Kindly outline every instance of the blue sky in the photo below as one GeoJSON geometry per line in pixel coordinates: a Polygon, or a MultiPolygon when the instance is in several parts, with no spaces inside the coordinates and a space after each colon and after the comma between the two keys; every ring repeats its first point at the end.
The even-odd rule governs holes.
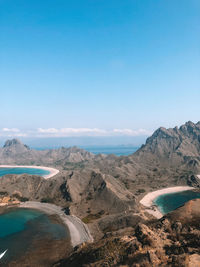
{"type": "Polygon", "coordinates": [[[200,120],[200,0],[194,0],[55,0],[0,0],[0,94],[1,98],[0,113],[0,136],[116,136],[120,135],[133,136],[148,135],[159,126],[172,127],[179,125],[189,120],[196,122],[200,120]]]}

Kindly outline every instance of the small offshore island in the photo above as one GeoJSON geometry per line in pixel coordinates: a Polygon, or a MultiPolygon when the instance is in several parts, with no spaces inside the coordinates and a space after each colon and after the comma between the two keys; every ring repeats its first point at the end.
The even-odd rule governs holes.
{"type": "Polygon", "coordinates": [[[22,220],[23,230],[17,233],[11,233],[18,241],[21,234],[24,239],[30,236],[30,243],[21,249],[21,254],[14,255],[8,241],[4,239],[5,243],[0,243],[1,253],[10,248],[1,260],[5,266],[20,266],[34,264],[38,266],[104,266],[118,266],[123,265],[138,266],[158,266],[162,264],[166,266],[194,266],[195,262],[200,262],[200,245],[199,241],[200,229],[199,223],[200,217],[200,178],[200,145],[199,141],[200,131],[200,123],[187,122],[179,128],[168,129],[160,128],[149,137],[144,145],[132,155],[124,156],[94,154],[76,147],[38,151],[31,149],[16,139],[8,140],[0,151],[0,164],[5,168],[9,166],[15,169],[28,168],[35,170],[41,166],[49,166],[42,171],[51,171],[40,176],[33,173],[10,174],[0,177],[0,197],[2,205],[0,219],[19,215],[23,217],[27,210],[29,220],[22,220]],[[39,232],[45,238],[37,239],[39,232]],[[44,222],[46,228],[40,228],[44,222]],[[42,231],[49,228],[50,231],[42,231]]]}

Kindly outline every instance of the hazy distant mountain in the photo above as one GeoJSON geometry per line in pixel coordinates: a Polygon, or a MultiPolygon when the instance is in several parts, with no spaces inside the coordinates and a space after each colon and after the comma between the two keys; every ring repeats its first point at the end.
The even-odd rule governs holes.
{"type": "MultiPolygon", "coordinates": [[[[55,149],[63,146],[66,147],[76,146],[80,147],[99,146],[119,146],[123,145],[128,146],[133,146],[138,147],[145,143],[147,136],[102,136],[104,137],[97,136],[99,137],[91,136],[84,136],[80,137],[39,137],[35,138],[27,137],[21,137],[20,139],[23,143],[28,145],[30,147],[36,149],[55,149]]],[[[2,147],[6,140],[2,137],[0,137],[0,147],[1,145],[2,147]]]]}
{"type": "Polygon", "coordinates": [[[58,149],[46,150],[42,150],[42,151],[31,149],[26,145],[17,139],[15,139],[6,141],[4,146],[0,150],[0,164],[17,164],[40,165],[44,164],[48,165],[52,164],[55,165],[59,162],[80,162],[93,159],[94,155],[91,153],[82,149],[76,147],[66,148],[62,147],[58,149]]]}

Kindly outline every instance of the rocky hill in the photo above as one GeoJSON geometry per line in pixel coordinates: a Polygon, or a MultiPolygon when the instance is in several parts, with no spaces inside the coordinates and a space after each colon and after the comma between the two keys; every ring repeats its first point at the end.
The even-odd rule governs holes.
{"type": "MultiPolygon", "coordinates": [[[[184,185],[200,187],[200,179],[195,175],[200,174],[200,123],[187,122],[185,125],[171,129],[159,128],[134,155],[118,157],[114,155],[96,155],[75,147],[71,148],[62,148],[54,150],[37,151],[31,149],[16,139],[5,142],[4,147],[0,149],[0,164],[18,164],[56,166],[60,171],[59,175],[47,180],[37,176],[21,175],[10,175],[0,178],[0,195],[15,198],[54,203],[61,206],[68,212],[77,216],[87,223],[96,243],[81,248],[68,259],[59,262],[57,266],[83,266],[79,263],[84,262],[85,266],[117,266],[121,265],[134,266],[159,266],[160,262],[164,262],[165,266],[184,266],[184,262],[193,262],[196,258],[191,256],[192,252],[199,254],[199,250],[194,248],[194,241],[200,233],[197,225],[188,228],[176,223],[177,220],[182,222],[182,214],[186,212],[185,208],[180,214],[181,209],[172,215],[168,215],[164,220],[150,222],[148,217],[139,205],[139,201],[147,192],[166,187],[184,185]],[[176,235],[179,228],[183,230],[180,235],[176,235]],[[188,249],[185,250],[184,243],[188,249]],[[190,243],[188,237],[192,239],[190,243]],[[175,265],[176,261],[180,265],[175,265]],[[186,237],[186,243],[183,242],[186,237]]],[[[188,221],[184,224],[191,226],[195,217],[200,218],[196,204],[192,204],[192,210],[197,212],[188,215],[188,221]]],[[[186,206],[187,212],[191,211],[190,206],[186,206]]]]}
{"type": "Polygon", "coordinates": [[[185,124],[180,127],[181,128],[176,127],[172,129],[167,129],[162,127],[155,131],[153,135],[147,139],[146,144],[141,147],[135,154],[134,156],[141,160],[147,162],[145,163],[151,162],[154,160],[158,161],[158,159],[161,164],[165,165],[178,167],[180,165],[184,165],[191,168],[195,168],[200,169],[200,121],[196,124],[189,121],[185,124]]]}
{"type": "Polygon", "coordinates": [[[44,150],[41,151],[37,150],[31,149],[26,145],[22,144],[19,140],[15,139],[11,140],[7,140],[3,148],[0,148],[0,164],[17,164],[38,165],[43,165],[41,164],[49,165],[61,165],[67,162],[70,163],[76,163],[91,160],[95,157],[92,153],[76,147],[65,148],[63,147],[58,149],[44,150]]]}
{"type": "MultiPolygon", "coordinates": [[[[109,214],[120,212],[136,208],[137,199],[139,199],[148,191],[170,186],[185,185],[200,187],[200,181],[196,176],[200,171],[199,167],[200,157],[200,123],[195,124],[191,122],[188,122],[179,128],[168,129],[160,128],[155,132],[137,152],[132,155],[119,157],[112,155],[96,155],[75,147],[41,151],[33,150],[16,139],[12,140],[6,142],[3,148],[0,149],[0,164],[28,164],[38,165],[55,166],[61,170],[60,174],[56,177],[57,181],[51,180],[53,184],[51,188],[57,188],[58,183],[61,188],[58,191],[71,201],[67,201],[67,205],[70,204],[72,210],[78,215],[87,217],[87,212],[94,214],[101,212],[101,206],[105,214],[110,210],[109,214]]],[[[40,199],[45,196],[41,192],[55,192],[57,191],[46,189],[42,189],[39,194],[33,196],[40,199]]],[[[52,194],[48,193],[46,197],[56,199],[60,198],[52,194]]],[[[50,186],[46,182],[44,188],[50,186]]]]}
{"type": "Polygon", "coordinates": [[[120,232],[106,233],[102,239],[92,244],[86,245],[80,248],[76,251],[68,258],[57,263],[53,266],[60,267],[69,266],[73,267],[80,266],[90,266],[94,267],[105,266],[121,266],[144,267],[160,266],[183,267],[194,267],[200,265],[200,241],[199,243],[200,227],[199,223],[200,217],[200,209],[199,211],[200,199],[196,200],[193,200],[185,204],[185,206],[180,208],[159,220],[141,222],[120,232]]]}
{"type": "MultiPolygon", "coordinates": [[[[4,196],[15,197],[24,200],[48,202],[56,204],[63,207],[69,212],[81,218],[87,223],[91,224],[91,231],[94,232],[96,237],[102,235],[102,229],[113,223],[113,220],[125,212],[132,210],[132,214],[138,209],[137,207],[135,195],[127,189],[125,185],[111,175],[101,172],[98,166],[98,162],[104,161],[107,156],[101,155],[96,156],[91,153],[75,147],[69,148],[62,148],[54,150],[38,151],[32,150],[27,146],[23,144],[18,140],[14,139],[6,142],[3,148],[0,149],[0,164],[16,164],[56,166],[61,171],[56,176],[46,180],[41,177],[32,175],[7,175],[0,178],[0,195],[4,196]],[[101,227],[97,225],[99,220],[101,220],[101,227]],[[107,221],[104,223],[104,218],[107,221]]],[[[117,157],[111,156],[112,160],[117,157]]],[[[120,221],[116,224],[120,225],[120,221]]]]}
{"type": "Polygon", "coordinates": [[[102,173],[109,174],[125,185],[131,192],[140,196],[140,192],[169,186],[184,185],[200,186],[200,180],[195,176],[200,173],[200,122],[196,123],[188,122],[179,128],[177,127],[170,129],[160,128],[154,132],[152,136],[147,139],[146,144],[133,154],[129,156],[124,156],[118,157],[110,156],[96,162],[96,164],[102,173]]]}

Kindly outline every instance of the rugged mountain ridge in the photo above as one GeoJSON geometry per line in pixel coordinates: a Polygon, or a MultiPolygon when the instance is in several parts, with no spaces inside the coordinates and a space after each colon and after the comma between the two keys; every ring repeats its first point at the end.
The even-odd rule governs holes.
{"type": "Polygon", "coordinates": [[[180,208],[159,220],[149,221],[144,221],[137,224],[120,232],[105,233],[104,237],[100,240],[94,243],[82,247],[72,253],[70,257],[55,264],[54,266],[60,267],[71,266],[71,267],[82,266],[89,267],[112,266],[114,267],[119,266],[146,267],[159,266],[182,267],[194,267],[200,265],[200,241],[199,243],[200,227],[199,225],[200,213],[199,209],[200,201],[199,199],[190,201],[180,208]]]}
{"type": "MultiPolygon", "coordinates": [[[[117,198],[124,199],[118,194],[119,188],[127,190],[126,195],[133,200],[134,196],[139,197],[150,189],[158,189],[163,187],[181,185],[190,185],[200,187],[200,181],[195,175],[200,173],[200,122],[196,123],[188,122],[179,128],[177,127],[171,129],[159,128],[154,133],[139,150],[132,155],[119,157],[112,155],[105,156],[103,155],[94,155],[91,153],[75,147],[41,151],[32,150],[28,147],[17,140],[7,141],[2,149],[0,149],[0,164],[15,164],[40,165],[53,166],[58,168],[62,171],[61,174],[67,177],[69,174],[73,173],[66,183],[66,188],[75,202],[83,201],[84,197],[90,199],[85,192],[90,192],[95,198],[101,195],[97,194],[98,188],[92,191],[93,184],[98,180],[99,184],[106,182],[106,188],[111,184],[112,190],[107,190],[111,193],[117,195],[117,198]],[[91,172],[99,174],[98,178],[91,179],[91,172]]],[[[77,211],[79,206],[77,203],[77,211]]]]}
{"type": "Polygon", "coordinates": [[[200,122],[195,124],[191,122],[187,122],[187,123],[178,128],[178,127],[167,129],[162,127],[155,131],[152,136],[148,138],[145,144],[137,151],[133,155],[117,157],[113,155],[110,155],[106,157],[99,157],[87,164],[92,169],[98,169],[103,174],[112,176],[120,183],[124,185],[130,192],[139,197],[151,189],[151,190],[166,187],[182,185],[188,185],[198,187],[200,186],[200,179],[198,179],[196,175],[200,173],[200,122]]]}
{"type": "Polygon", "coordinates": [[[200,179],[195,175],[200,173],[200,123],[187,122],[185,125],[171,129],[159,128],[134,155],[117,157],[113,155],[94,155],[78,148],[62,148],[55,150],[37,151],[31,149],[17,140],[6,141],[4,147],[0,149],[0,164],[34,164],[54,166],[60,169],[60,173],[51,179],[45,180],[41,177],[25,175],[10,175],[0,178],[0,195],[15,197],[37,201],[52,202],[63,207],[66,211],[79,217],[87,224],[95,240],[94,244],[82,247],[72,254],[70,258],[60,262],[55,266],[80,266],[84,262],[85,266],[119,266],[119,264],[131,266],[158,266],[162,263],[166,266],[184,266],[185,262],[192,262],[197,258],[190,257],[192,253],[198,256],[199,250],[195,248],[195,241],[199,236],[200,230],[196,222],[199,221],[200,216],[197,210],[198,203],[193,202],[180,212],[180,210],[162,220],[149,221],[150,217],[138,202],[146,193],[160,188],[181,185],[188,185],[200,187],[200,179]],[[184,222],[186,228],[180,223],[187,212],[188,220],[184,222]],[[184,237],[188,237],[185,242],[184,237]]]}
{"type": "Polygon", "coordinates": [[[96,156],[89,152],[79,148],[75,147],[66,148],[62,147],[58,149],[42,150],[42,151],[31,149],[26,145],[22,143],[17,139],[15,139],[6,141],[4,146],[0,150],[0,164],[15,164],[40,165],[44,164],[49,165],[61,165],[65,162],[76,163],[91,160],[96,156]]]}
{"type": "Polygon", "coordinates": [[[172,166],[185,165],[189,167],[193,167],[200,168],[200,122],[196,123],[196,124],[190,121],[182,125],[179,129],[178,127],[167,129],[162,127],[155,131],[153,135],[147,139],[146,144],[141,147],[135,154],[134,157],[144,161],[149,162],[153,160],[159,159],[160,163],[167,164],[172,166]]]}

